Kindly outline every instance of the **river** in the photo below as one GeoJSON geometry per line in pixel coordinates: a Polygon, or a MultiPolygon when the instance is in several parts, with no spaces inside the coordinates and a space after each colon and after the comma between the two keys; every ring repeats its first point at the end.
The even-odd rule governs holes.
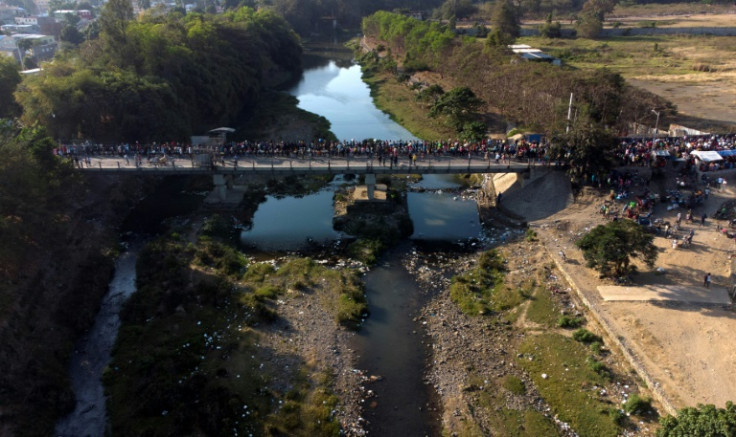
{"type": "MultiPolygon", "coordinates": [[[[366,407],[364,414],[369,421],[368,430],[372,435],[440,435],[439,418],[432,414],[435,406],[435,394],[432,387],[423,382],[423,372],[428,351],[422,341],[421,329],[413,321],[426,296],[402,263],[415,248],[414,241],[462,242],[483,237],[475,201],[460,194],[459,185],[452,177],[428,175],[407,194],[409,213],[414,224],[414,232],[410,240],[389,251],[365,277],[365,288],[371,314],[355,339],[354,347],[361,357],[357,366],[371,374],[383,376],[383,382],[372,387],[377,395],[366,407]]],[[[410,140],[416,138],[374,106],[367,85],[362,82],[360,67],[346,60],[343,56],[321,57],[311,54],[302,80],[290,92],[299,99],[300,107],[324,116],[332,123],[332,130],[340,139],[360,139],[369,138],[410,140]]],[[[94,327],[78,345],[70,370],[78,403],[75,412],[58,423],[57,436],[104,436],[106,416],[100,376],[109,359],[119,323],[117,315],[124,300],[134,290],[136,249],[130,249],[119,258],[109,292],[94,327]]],[[[315,193],[296,197],[268,197],[256,210],[250,227],[241,234],[243,245],[267,252],[298,250],[314,241],[328,243],[346,237],[332,229],[332,197],[337,185],[351,181],[338,178],[325,188],[315,193]]],[[[153,196],[151,209],[156,210],[157,197],[153,196]]],[[[162,218],[154,217],[151,223],[160,223],[162,218]]],[[[148,217],[144,212],[136,217],[148,217]]],[[[432,245],[422,244],[424,250],[432,245]]]]}
{"type": "Polygon", "coordinates": [[[114,276],[109,285],[109,290],[102,302],[100,310],[91,329],[78,343],[72,356],[69,370],[77,403],[74,411],[57,424],[55,435],[61,437],[95,437],[105,435],[106,427],[105,397],[101,379],[104,370],[111,358],[111,354],[120,325],[119,313],[125,301],[136,289],[136,262],[139,249],[142,245],[142,241],[135,241],[116,259],[114,276]]]}

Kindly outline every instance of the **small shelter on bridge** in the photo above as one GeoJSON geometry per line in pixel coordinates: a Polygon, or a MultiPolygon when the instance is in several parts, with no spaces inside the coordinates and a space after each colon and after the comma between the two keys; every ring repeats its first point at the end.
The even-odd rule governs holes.
{"type": "Polygon", "coordinates": [[[210,138],[210,144],[219,146],[224,144],[226,140],[227,134],[232,133],[236,131],[236,129],[227,127],[219,127],[208,131],[210,138]]]}

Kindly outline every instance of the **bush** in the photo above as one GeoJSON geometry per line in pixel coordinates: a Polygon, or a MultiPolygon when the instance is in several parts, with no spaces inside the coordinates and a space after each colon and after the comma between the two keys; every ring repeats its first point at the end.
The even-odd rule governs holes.
{"type": "Polygon", "coordinates": [[[526,392],[524,382],[519,378],[513,375],[508,375],[503,382],[503,387],[510,392],[517,395],[522,395],[526,392]]]}
{"type": "Polygon", "coordinates": [[[731,436],[735,434],[734,429],[734,423],[736,423],[736,407],[733,403],[728,401],[725,408],[717,408],[711,404],[705,405],[699,404],[697,408],[687,407],[679,410],[677,416],[667,416],[660,418],[660,428],[657,432],[657,437],[696,436],[731,436]]]}
{"type": "Polygon", "coordinates": [[[536,241],[537,239],[537,232],[530,228],[528,228],[525,233],[525,239],[530,242],[536,241]]]}
{"type": "Polygon", "coordinates": [[[622,427],[625,422],[626,418],[624,411],[618,408],[612,408],[608,410],[609,417],[610,416],[614,423],[622,427]]]}
{"type": "Polygon", "coordinates": [[[590,344],[590,348],[593,353],[598,354],[600,355],[603,351],[603,343],[599,341],[595,341],[590,344]]]}
{"type": "Polygon", "coordinates": [[[578,328],[583,324],[585,320],[581,317],[571,317],[567,315],[563,315],[558,318],[557,325],[558,327],[571,329],[578,328]]]}
{"type": "Polygon", "coordinates": [[[270,299],[274,299],[277,295],[281,293],[281,289],[273,285],[266,285],[259,288],[255,291],[255,295],[259,300],[270,299]]]}
{"type": "Polygon", "coordinates": [[[610,378],[610,373],[607,367],[601,362],[592,357],[588,357],[586,360],[588,367],[593,371],[599,375],[607,379],[610,378]]]}
{"type": "Polygon", "coordinates": [[[574,332],[572,336],[574,340],[584,343],[602,342],[602,338],[600,336],[596,335],[584,328],[580,328],[574,332]]]}
{"type": "Polygon", "coordinates": [[[651,398],[642,398],[636,394],[632,394],[623,405],[625,411],[630,414],[638,414],[636,415],[644,414],[648,412],[652,409],[651,402],[651,398]]]}

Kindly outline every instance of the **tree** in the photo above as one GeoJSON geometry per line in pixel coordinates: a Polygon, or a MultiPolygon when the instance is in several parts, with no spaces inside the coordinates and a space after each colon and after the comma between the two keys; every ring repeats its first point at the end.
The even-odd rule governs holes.
{"type": "Polygon", "coordinates": [[[109,0],[104,6],[99,17],[100,29],[101,33],[105,35],[105,39],[110,49],[120,58],[125,59],[125,54],[123,51],[127,43],[127,31],[129,23],[134,17],[134,11],[130,0],[109,0]]]}
{"type": "Polygon", "coordinates": [[[520,26],[515,9],[510,0],[498,0],[494,9],[492,19],[493,30],[491,35],[495,34],[494,40],[500,43],[511,41],[511,42],[520,35],[520,26]]]}
{"type": "Polygon", "coordinates": [[[576,25],[578,34],[579,35],[584,38],[594,39],[600,35],[603,27],[603,21],[593,13],[589,12],[585,12],[580,15],[576,25]]]}
{"type": "Polygon", "coordinates": [[[561,25],[559,21],[552,23],[552,13],[548,14],[544,25],[540,29],[540,34],[548,38],[560,38],[562,35],[561,29],[561,25]]]}
{"type": "Polygon", "coordinates": [[[631,263],[632,258],[640,258],[649,268],[653,267],[657,257],[657,249],[653,242],[653,235],[645,231],[643,227],[633,221],[623,219],[613,221],[605,225],[599,225],[580,239],[576,244],[582,251],[587,266],[598,270],[602,275],[617,278],[625,276],[637,270],[635,265],[631,263]]]}
{"type": "Polygon", "coordinates": [[[76,46],[83,42],[85,39],[84,35],[78,30],[76,26],[70,25],[66,25],[62,28],[59,39],[64,42],[67,42],[76,46]]]}
{"type": "Polygon", "coordinates": [[[441,115],[447,116],[449,122],[456,131],[460,132],[466,122],[471,121],[476,111],[480,108],[483,103],[481,99],[477,98],[473,91],[466,87],[459,87],[439,96],[431,108],[429,112],[430,117],[437,117],[441,115]]]}
{"type": "Polygon", "coordinates": [[[613,0],[588,0],[583,6],[581,14],[577,24],[579,34],[586,38],[596,38],[602,30],[603,26],[603,22],[605,18],[605,14],[612,12],[616,2],[613,0]]]}
{"type": "Polygon", "coordinates": [[[697,408],[687,407],[679,410],[677,416],[665,416],[659,419],[661,427],[657,430],[657,437],[695,436],[706,437],[724,437],[736,435],[736,407],[733,403],[728,401],[725,408],[716,408],[713,404],[705,405],[699,404],[697,408]]]}
{"type": "Polygon", "coordinates": [[[416,101],[428,101],[432,107],[444,93],[443,88],[437,84],[433,84],[421,90],[416,96],[416,101]]]}
{"type": "Polygon", "coordinates": [[[560,160],[569,166],[568,171],[571,177],[580,180],[585,180],[588,175],[607,173],[613,165],[613,153],[616,143],[616,138],[610,132],[599,125],[589,120],[586,115],[582,115],[583,120],[574,123],[567,132],[553,136],[551,140],[550,155],[552,160],[560,160]]]}
{"type": "Polygon", "coordinates": [[[457,19],[463,19],[468,18],[477,12],[477,7],[469,0],[446,0],[439,8],[440,12],[439,15],[444,19],[449,19],[453,17],[457,19]]]}
{"type": "Polygon", "coordinates": [[[12,57],[0,56],[0,118],[6,118],[16,116],[20,113],[20,108],[13,95],[17,86],[22,80],[16,63],[12,57]]]}

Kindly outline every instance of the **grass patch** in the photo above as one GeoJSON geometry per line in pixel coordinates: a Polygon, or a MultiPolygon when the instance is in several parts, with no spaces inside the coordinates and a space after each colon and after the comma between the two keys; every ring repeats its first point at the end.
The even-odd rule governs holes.
{"type": "Polygon", "coordinates": [[[524,299],[523,292],[518,289],[512,289],[505,287],[503,281],[505,268],[501,257],[494,249],[481,254],[476,267],[460,275],[454,277],[450,286],[450,296],[452,300],[467,315],[480,315],[507,310],[521,303],[524,299]]]}
{"type": "Polygon", "coordinates": [[[594,385],[602,385],[607,380],[588,365],[588,351],[585,346],[569,338],[556,334],[542,334],[528,337],[520,345],[520,352],[527,356],[534,356],[533,361],[521,357],[518,361],[521,367],[528,371],[541,395],[550,405],[561,420],[568,422],[579,435],[602,436],[617,436],[621,430],[619,425],[606,413],[609,405],[597,398],[595,391],[585,389],[594,385]],[[543,378],[541,374],[547,374],[547,379],[543,378]]]}
{"type": "Polygon", "coordinates": [[[526,314],[527,320],[550,328],[555,326],[560,312],[558,311],[550,293],[541,288],[540,287],[532,297],[526,314]]]}
{"type": "Polygon", "coordinates": [[[524,383],[521,379],[513,375],[507,375],[504,379],[503,383],[503,387],[510,392],[517,395],[523,395],[526,391],[524,383]]]}
{"type": "MultiPolygon", "coordinates": [[[[489,423],[481,423],[474,420],[465,420],[461,423],[464,427],[458,429],[458,435],[465,436],[483,436],[492,435],[515,436],[555,436],[559,434],[554,422],[543,414],[533,409],[518,410],[505,407],[507,400],[507,394],[497,386],[482,378],[478,375],[469,375],[468,380],[468,388],[466,389],[475,399],[468,404],[469,410],[482,409],[489,419],[489,423]]],[[[517,376],[507,375],[502,384],[505,389],[514,394],[521,395],[525,393],[524,383],[517,376]]]]}

